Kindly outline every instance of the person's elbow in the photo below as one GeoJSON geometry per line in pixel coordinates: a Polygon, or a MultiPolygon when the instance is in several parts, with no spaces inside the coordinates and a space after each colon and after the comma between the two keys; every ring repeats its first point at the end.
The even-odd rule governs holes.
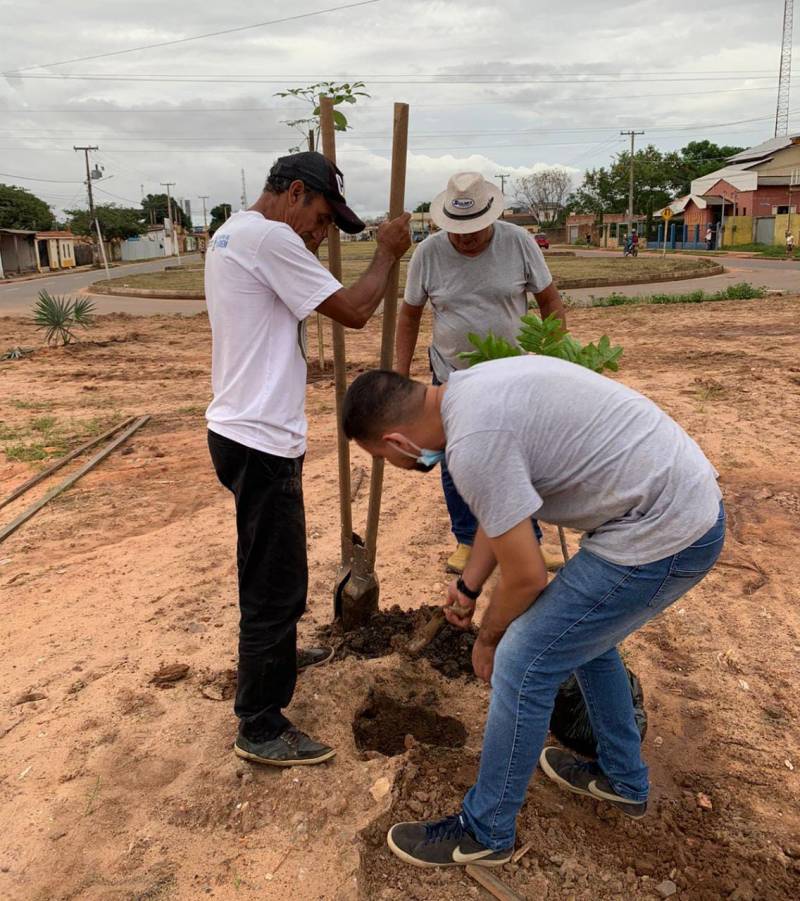
{"type": "Polygon", "coordinates": [[[547,585],[547,572],[543,564],[542,567],[532,567],[516,572],[511,579],[506,579],[508,589],[516,596],[531,602],[537,598],[547,585]]]}

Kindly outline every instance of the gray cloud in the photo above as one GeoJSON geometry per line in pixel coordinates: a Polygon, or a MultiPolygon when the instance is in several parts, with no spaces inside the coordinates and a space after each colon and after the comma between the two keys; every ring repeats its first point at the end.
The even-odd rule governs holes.
{"type": "MultiPolygon", "coordinates": [[[[783,4],[778,0],[705,0],[699,16],[696,0],[645,0],[599,4],[594,0],[575,0],[568,4],[510,0],[487,3],[385,0],[374,6],[167,48],[31,71],[32,75],[87,74],[125,76],[206,77],[208,83],[0,78],[0,172],[69,181],[63,185],[20,181],[58,208],[83,203],[82,159],[71,150],[74,143],[98,143],[108,179],[98,185],[98,199],[122,202],[159,189],[159,181],[175,181],[177,196],[211,195],[211,202],[239,202],[241,167],[246,170],[249,200],[255,197],[272,160],[299,139],[281,121],[301,115],[296,102],[278,101],[274,92],[318,78],[363,78],[373,97],[349,110],[354,129],[337,142],[351,202],[366,215],[386,209],[393,99],[411,103],[408,205],[431,197],[455,170],[474,168],[491,177],[500,172],[522,174],[541,164],[563,165],[575,170],[604,163],[625,144],[618,130],[631,127],[647,130],[644,140],[667,150],[699,137],[750,145],[771,136],[783,4]],[[271,78],[278,83],[238,84],[229,81],[271,78]],[[422,85],[412,75],[438,77],[438,83],[422,85]],[[448,84],[477,75],[481,84],[448,84]],[[576,83],[592,72],[594,84],[576,83]],[[759,118],[734,127],[721,124],[759,118]]],[[[324,6],[335,0],[306,0],[296,9],[278,1],[254,5],[237,0],[214,4],[142,0],[134,5],[87,0],[70,6],[69,16],[48,16],[46,4],[0,2],[4,70],[182,37],[324,6]]]]}

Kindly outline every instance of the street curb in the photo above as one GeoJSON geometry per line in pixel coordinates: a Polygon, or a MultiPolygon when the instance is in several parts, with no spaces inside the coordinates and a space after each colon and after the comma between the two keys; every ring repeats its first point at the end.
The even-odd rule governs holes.
{"type": "Polygon", "coordinates": [[[162,299],[206,300],[204,291],[185,291],[166,289],[147,289],[131,287],[129,288],[109,286],[103,286],[101,282],[96,282],[86,287],[86,293],[100,295],[162,299]]]}
{"type": "Polygon", "coordinates": [[[588,288],[624,287],[632,285],[649,284],[655,284],[664,282],[683,281],[716,276],[722,274],[726,271],[722,265],[717,264],[707,267],[703,267],[694,271],[675,275],[667,275],[632,277],[624,282],[614,278],[602,279],[554,279],[554,283],[559,290],[570,290],[588,288]]]}

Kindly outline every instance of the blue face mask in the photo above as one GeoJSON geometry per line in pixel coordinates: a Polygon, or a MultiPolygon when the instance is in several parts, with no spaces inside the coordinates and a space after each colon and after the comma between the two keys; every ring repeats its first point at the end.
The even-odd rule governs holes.
{"type": "Polygon", "coordinates": [[[415,460],[415,470],[423,472],[429,472],[439,463],[445,459],[445,452],[421,448],[410,441],[407,442],[417,449],[419,455],[414,455],[404,450],[395,444],[396,449],[406,456],[415,460]]]}

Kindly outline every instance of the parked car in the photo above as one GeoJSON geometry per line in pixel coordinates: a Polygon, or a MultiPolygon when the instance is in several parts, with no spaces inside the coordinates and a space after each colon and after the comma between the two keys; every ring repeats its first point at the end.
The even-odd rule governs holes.
{"type": "Polygon", "coordinates": [[[546,236],[538,233],[534,235],[534,238],[539,247],[546,250],[550,248],[550,243],[546,236]]]}

